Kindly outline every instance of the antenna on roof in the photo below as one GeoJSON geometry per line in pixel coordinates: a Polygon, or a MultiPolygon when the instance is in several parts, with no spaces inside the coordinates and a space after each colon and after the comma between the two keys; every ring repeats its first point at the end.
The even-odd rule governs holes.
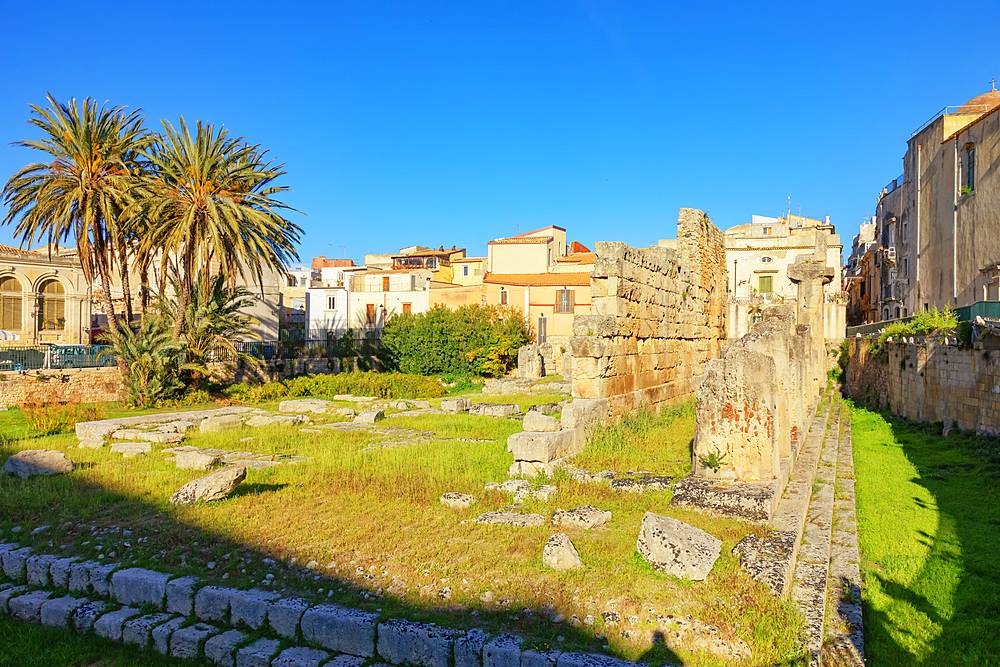
{"type": "Polygon", "coordinates": [[[994,78],[993,77],[990,81],[992,90],[995,91],[996,89],[995,82],[996,84],[996,79],[994,78]]]}
{"type": "Polygon", "coordinates": [[[516,222],[516,230],[518,234],[519,232],[519,222],[516,222]]]}

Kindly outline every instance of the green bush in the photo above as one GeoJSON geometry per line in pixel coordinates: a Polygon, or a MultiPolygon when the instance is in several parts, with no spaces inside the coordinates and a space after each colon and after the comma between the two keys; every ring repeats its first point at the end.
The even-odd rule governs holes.
{"type": "Polygon", "coordinates": [[[306,375],[279,382],[256,384],[235,383],[223,390],[223,394],[235,400],[248,403],[254,403],[286,397],[324,396],[329,397],[339,394],[349,394],[361,396],[376,396],[380,398],[437,398],[445,394],[445,388],[435,379],[423,376],[397,373],[356,372],[331,375],[306,375]]]}
{"type": "Polygon", "coordinates": [[[947,306],[939,311],[936,307],[930,310],[919,311],[909,322],[896,321],[888,325],[879,340],[884,341],[890,336],[895,337],[907,335],[928,333],[940,330],[952,331],[958,324],[957,314],[947,306]]]}
{"type": "Polygon", "coordinates": [[[397,314],[388,321],[382,333],[381,344],[385,364],[390,368],[405,373],[425,375],[440,373],[503,376],[515,365],[518,348],[532,341],[532,337],[520,309],[506,306],[486,305],[469,305],[453,311],[441,305],[419,314],[397,314]]]}

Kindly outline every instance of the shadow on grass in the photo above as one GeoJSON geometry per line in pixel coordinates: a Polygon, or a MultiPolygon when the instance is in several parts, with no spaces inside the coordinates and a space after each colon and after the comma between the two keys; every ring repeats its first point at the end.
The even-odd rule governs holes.
{"type": "MultiPolygon", "coordinates": [[[[941,437],[941,424],[923,424],[883,415],[907,460],[919,471],[908,481],[923,487],[933,499],[933,505],[920,497],[901,498],[895,504],[896,516],[907,517],[908,506],[937,513],[937,530],[933,536],[924,530],[910,530],[908,540],[927,549],[919,568],[910,573],[901,563],[883,564],[882,572],[869,568],[866,575],[897,605],[891,614],[874,609],[866,600],[864,610],[866,645],[871,660],[880,665],[1000,665],[1000,579],[997,575],[997,555],[1000,551],[1000,439],[963,432],[941,437]],[[909,636],[927,648],[917,656],[901,640],[909,636]],[[927,622],[936,626],[937,633],[927,639],[927,622]],[[902,611],[908,607],[917,614],[902,611]]],[[[920,556],[906,556],[906,545],[900,545],[899,561],[920,556]]]]}
{"type": "MultiPolygon", "coordinates": [[[[552,624],[548,613],[518,613],[517,599],[511,608],[471,608],[430,597],[425,605],[375,591],[376,579],[370,589],[350,579],[284,564],[279,555],[262,550],[259,546],[242,543],[216,531],[184,522],[180,517],[197,511],[198,505],[178,509],[163,502],[151,502],[96,484],[72,474],[21,479],[0,474],[0,525],[5,528],[2,538],[10,539],[9,527],[16,523],[53,526],[35,537],[30,530],[13,536],[13,540],[43,553],[88,556],[72,545],[89,536],[88,527],[115,526],[132,530],[130,557],[123,560],[121,553],[112,562],[127,561],[127,566],[148,568],[177,575],[197,574],[205,583],[240,588],[254,586],[267,571],[277,572],[282,587],[309,599],[312,603],[331,602],[380,614],[382,619],[406,618],[458,629],[482,628],[492,632],[507,631],[528,638],[523,647],[601,653],[604,640],[585,628],[576,628],[566,623],[552,624]],[[251,574],[222,581],[222,567],[210,572],[201,564],[191,567],[187,559],[203,563],[210,560],[228,565],[246,561],[251,574]],[[80,532],[70,525],[86,524],[80,532]],[[264,559],[278,560],[270,568],[264,559]],[[317,594],[317,586],[332,594],[317,594]],[[66,552],[59,548],[60,544],[70,546],[66,552]]],[[[242,484],[230,497],[244,497],[278,491],[289,484],[242,484]]],[[[664,644],[647,651],[652,664],[686,664],[664,644]]],[[[25,641],[37,643],[39,654],[48,649],[48,632],[25,631],[19,635],[25,641]]],[[[0,442],[0,460],[4,460],[18,449],[9,442],[0,442]]],[[[142,654],[150,659],[149,664],[162,664],[149,647],[142,654]]],[[[268,636],[244,627],[251,636],[268,636]]],[[[122,649],[129,658],[133,657],[133,649],[122,649]]],[[[108,664],[136,664],[128,661],[108,664]]],[[[622,658],[612,650],[607,654],[622,658]]]]}

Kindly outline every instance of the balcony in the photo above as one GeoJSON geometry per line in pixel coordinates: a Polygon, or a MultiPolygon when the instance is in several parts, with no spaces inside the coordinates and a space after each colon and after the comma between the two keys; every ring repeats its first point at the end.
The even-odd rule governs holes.
{"type": "Polygon", "coordinates": [[[897,255],[895,246],[889,246],[881,249],[882,258],[884,262],[888,264],[895,264],[897,260],[897,255]]]}

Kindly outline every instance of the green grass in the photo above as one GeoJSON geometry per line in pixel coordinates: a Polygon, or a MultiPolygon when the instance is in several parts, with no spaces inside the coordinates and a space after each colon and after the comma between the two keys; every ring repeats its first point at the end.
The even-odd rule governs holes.
{"type": "Polygon", "coordinates": [[[1000,665],[1000,577],[997,573],[997,555],[1000,551],[1000,457],[996,441],[967,434],[954,434],[942,439],[940,427],[886,419],[879,414],[855,406],[852,410],[858,525],[861,551],[866,652],[870,663],[881,666],[926,665],[1000,665]]]}
{"type": "MultiPolygon", "coordinates": [[[[691,615],[718,628],[722,637],[740,637],[751,645],[754,666],[794,660],[799,622],[789,602],[775,599],[741,570],[731,550],[753,527],[669,506],[670,492],[636,496],[555,476],[558,495],[551,502],[526,501],[525,510],[545,513],[590,504],[613,512],[609,527],[595,531],[567,530],[588,568],[581,572],[555,572],[541,566],[542,546],[555,530],[550,526],[518,529],[475,524],[471,520],[481,512],[510,505],[510,495],[482,490],[487,481],[503,482],[512,459],[505,446],[507,436],[521,429],[519,422],[466,415],[435,415],[389,418],[382,425],[433,431],[438,437],[486,439],[482,442],[439,440],[362,452],[377,440],[367,432],[302,433],[298,428],[267,427],[212,434],[192,433],[184,444],[311,457],[311,461],[248,472],[247,480],[225,500],[185,507],[171,506],[166,500],[180,485],[204,473],[176,470],[155,445],[151,456],[126,459],[105,449],[78,449],[72,433],[35,437],[17,410],[0,413],[0,459],[18,449],[61,448],[78,465],[72,474],[23,480],[0,475],[0,537],[9,538],[14,524],[24,528],[16,539],[50,553],[71,553],[97,559],[101,552],[127,564],[198,576],[212,583],[246,588],[257,584],[271,571],[278,587],[301,592],[312,598],[460,628],[477,627],[518,632],[534,643],[555,645],[558,634],[565,637],[562,650],[599,650],[606,641],[616,656],[650,661],[722,666],[731,663],[683,643],[648,645],[658,614],[691,615]],[[706,582],[682,581],[658,574],[636,556],[636,537],[645,511],[672,516],[709,532],[723,541],[722,555],[706,582]],[[622,628],[605,626],[600,614],[609,608],[637,619],[629,628],[642,639],[623,639],[622,628]],[[437,499],[448,490],[474,494],[478,502],[467,511],[443,508],[437,499]],[[554,613],[596,617],[594,628],[552,625],[547,617],[554,613]],[[266,566],[262,559],[320,563],[320,580],[295,568],[266,566]],[[507,608],[480,602],[486,591],[510,602],[507,608]],[[448,585],[452,599],[440,600],[435,593],[448,585]],[[49,524],[46,532],[31,537],[31,528],[49,524]],[[536,610],[532,617],[517,613],[523,606],[536,610]],[[133,530],[127,538],[118,529],[133,530]]],[[[647,469],[683,475],[690,469],[690,442],[694,426],[692,406],[682,406],[658,417],[648,414],[605,428],[580,459],[606,467],[647,469]]],[[[540,396],[482,397],[512,403],[549,402],[540,396]]]]}
{"type": "Polygon", "coordinates": [[[19,621],[6,616],[0,616],[0,641],[4,647],[0,651],[0,667],[190,667],[191,661],[164,657],[151,649],[140,651],[137,647],[111,643],[93,634],[79,635],[62,630],[19,621]]]}

